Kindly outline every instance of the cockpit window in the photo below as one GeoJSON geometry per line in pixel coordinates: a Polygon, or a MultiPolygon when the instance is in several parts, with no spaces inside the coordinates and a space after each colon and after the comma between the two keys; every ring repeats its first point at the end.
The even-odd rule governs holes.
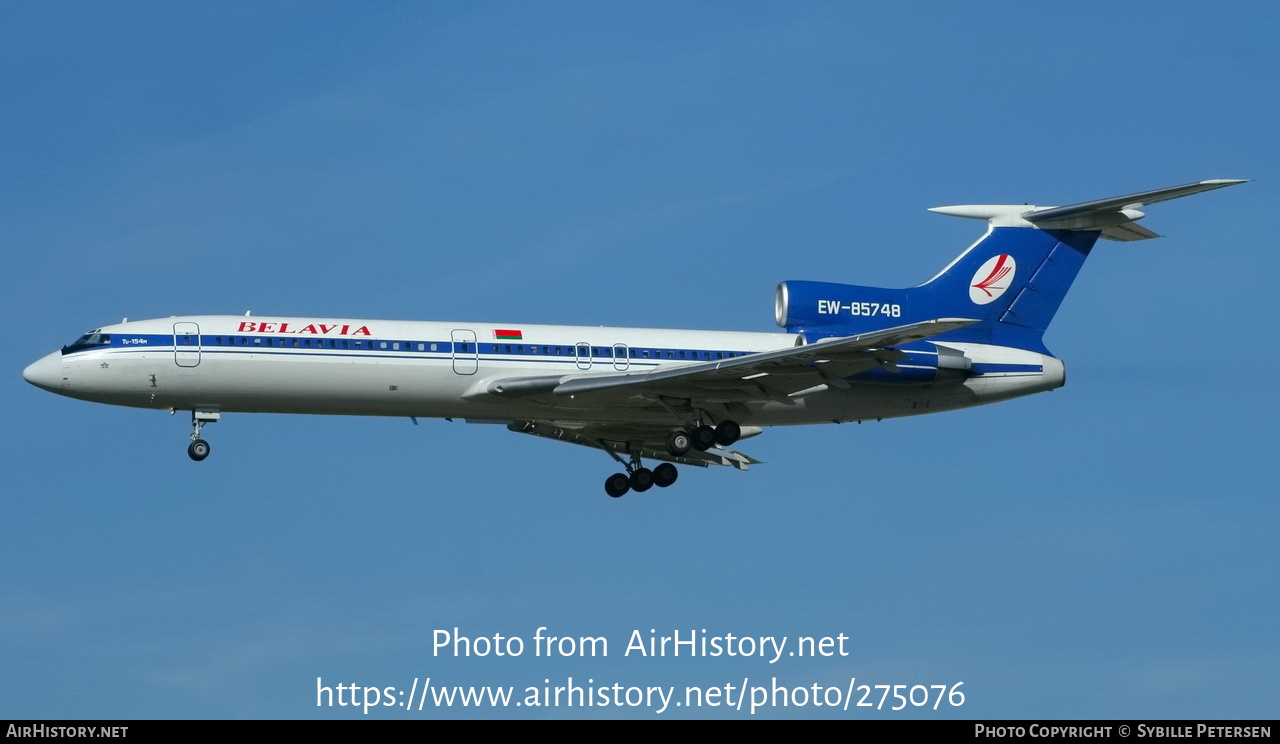
{"type": "Polygon", "coordinates": [[[95,330],[87,333],[83,335],[73,343],[62,348],[62,354],[68,354],[83,350],[110,345],[110,334],[105,334],[95,330]]]}

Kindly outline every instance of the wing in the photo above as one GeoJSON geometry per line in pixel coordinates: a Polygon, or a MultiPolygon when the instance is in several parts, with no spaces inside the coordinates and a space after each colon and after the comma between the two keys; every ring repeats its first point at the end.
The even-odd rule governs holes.
{"type": "Polygon", "coordinates": [[[810,392],[829,387],[848,388],[847,377],[881,366],[893,369],[893,364],[906,356],[894,346],[930,337],[978,322],[972,319],[947,318],[925,321],[852,336],[828,339],[806,345],[751,354],[719,361],[665,365],[646,372],[507,378],[489,382],[485,388],[466,397],[490,395],[506,397],[550,396],[562,403],[594,405],[640,397],[655,400],[659,397],[696,398],[723,403],[765,401],[792,402],[810,392]]]}
{"type": "MultiPolygon", "coordinates": [[[[979,321],[953,318],[930,320],[847,337],[828,339],[806,345],[756,353],[712,362],[667,364],[646,372],[516,377],[494,380],[463,397],[474,399],[488,397],[523,398],[555,405],[555,414],[548,410],[548,419],[518,420],[507,424],[509,430],[601,449],[625,464],[619,454],[697,466],[722,465],[743,469],[761,462],[743,453],[714,446],[704,451],[693,449],[682,455],[672,455],[666,447],[666,437],[693,408],[703,409],[710,403],[746,411],[745,404],[772,401],[787,403],[830,387],[849,388],[848,377],[881,366],[893,369],[895,362],[907,356],[895,346],[941,334],[979,321]],[[671,421],[647,423],[622,414],[613,422],[572,421],[572,410],[585,407],[665,410],[671,421]]],[[[758,427],[742,426],[741,438],[751,437],[763,431],[758,427]]]]}

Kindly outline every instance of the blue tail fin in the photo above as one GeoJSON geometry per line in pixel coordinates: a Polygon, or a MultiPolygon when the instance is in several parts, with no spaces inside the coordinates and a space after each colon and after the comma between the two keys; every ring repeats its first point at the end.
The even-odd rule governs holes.
{"type": "Polygon", "coordinates": [[[965,340],[1015,347],[1044,352],[1041,339],[1098,238],[1100,233],[1092,231],[1045,230],[1017,227],[992,227],[988,234],[927,283],[909,290],[916,310],[923,313],[952,312],[959,316],[981,319],[979,323],[957,332],[965,340]]]}
{"type": "Polygon", "coordinates": [[[1144,215],[1136,208],[1152,203],[1243,182],[1238,180],[1215,180],[1061,207],[1038,207],[1026,205],[964,205],[930,210],[949,215],[986,219],[991,225],[987,233],[928,282],[908,289],[888,289],[822,282],[786,281],[778,287],[777,322],[792,332],[805,334],[808,339],[852,335],[904,324],[940,318],[973,318],[980,322],[939,336],[937,340],[985,343],[1047,353],[1041,339],[1099,236],[1114,240],[1140,240],[1159,236],[1134,223],[1144,215]]]}

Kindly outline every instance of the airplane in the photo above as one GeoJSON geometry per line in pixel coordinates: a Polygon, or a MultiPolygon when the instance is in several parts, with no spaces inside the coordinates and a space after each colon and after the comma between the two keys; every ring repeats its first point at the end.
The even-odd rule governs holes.
{"type": "Polygon", "coordinates": [[[907,289],[891,289],[812,281],[782,281],[775,293],[775,321],[786,331],[773,333],[529,324],[206,315],[123,322],[94,329],[28,366],[22,375],[30,384],[64,396],[114,405],[192,412],[189,457],[202,462],[211,452],[201,428],[232,412],[332,414],[442,418],[506,425],[509,430],[601,449],[624,469],[607,477],[604,490],[612,498],[674,484],[678,465],[748,467],[760,461],[729,447],[770,427],[872,420],[961,409],[1056,389],[1065,383],[1065,365],[1047,350],[1041,338],[1098,238],[1131,242],[1160,236],[1136,224],[1147,205],[1246,182],[1239,179],[1217,179],[1064,206],[970,204],[932,208],[934,213],[987,220],[987,232],[928,281],[907,289]]]}

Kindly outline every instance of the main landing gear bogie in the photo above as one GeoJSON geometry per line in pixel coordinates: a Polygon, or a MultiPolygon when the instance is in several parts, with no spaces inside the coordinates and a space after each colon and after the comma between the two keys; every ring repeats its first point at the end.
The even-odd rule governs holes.
{"type": "MultiPolygon", "coordinates": [[[[616,473],[606,478],[605,489],[609,497],[618,498],[631,491],[644,492],[655,486],[662,488],[672,485],[678,479],[678,471],[673,464],[666,462],[659,464],[651,470],[642,466],[638,454],[633,452],[630,463],[605,448],[610,455],[627,468],[627,473],[616,473]]],[[[691,426],[669,432],[665,442],[665,448],[672,457],[683,457],[692,450],[705,451],[715,446],[728,446],[738,441],[742,432],[741,426],[735,421],[725,420],[713,427],[698,420],[691,426]]]]}
{"type": "Polygon", "coordinates": [[[618,498],[631,491],[642,493],[655,486],[665,488],[673,484],[678,479],[678,471],[675,466],[669,463],[661,463],[652,469],[640,467],[632,471],[629,475],[625,473],[615,473],[607,478],[605,484],[606,493],[611,497],[618,498]]]}
{"type": "Polygon", "coordinates": [[[690,449],[705,451],[717,445],[726,446],[734,444],[741,436],[741,427],[736,421],[726,420],[714,427],[699,423],[686,430],[682,429],[671,432],[666,439],[666,449],[671,456],[680,457],[686,455],[690,449]]]}
{"type": "Polygon", "coordinates": [[[615,458],[626,466],[628,473],[615,473],[607,478],[605,484],[606,493],[613,498],[618,498],[631,491],[644,492],[655,486],[665,488],[673,484],[678,479],[678,472],[674,465],[664,462],[651,469],[642,466],[639,454],[632,454],[630,462],[625,461],[610,452],[615,458]]]}

